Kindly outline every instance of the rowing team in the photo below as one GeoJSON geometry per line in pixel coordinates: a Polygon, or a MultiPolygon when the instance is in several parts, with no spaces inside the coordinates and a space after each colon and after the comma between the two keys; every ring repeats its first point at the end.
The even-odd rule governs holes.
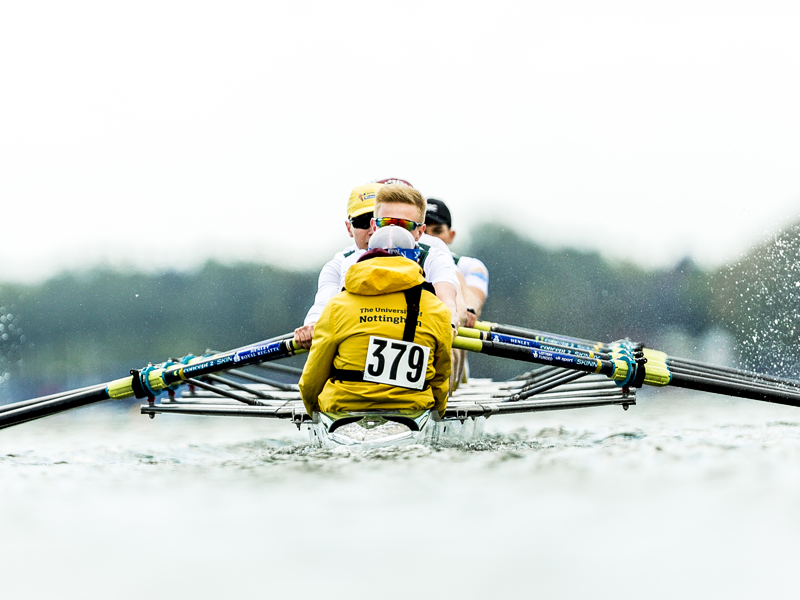
{"type": "Polygon", "coordinates": [[[447,247],[455,237],[449,208],[439,199],[426,199],[405,180],[390,179],[355,187],[348,200],[346,228],[355,243],[335,255],[320,272],[316,297],[303,325],[294,332],[296,344],[311,349],[299,385],[307,411],[333,413],[370,410],[413,412],[435,409],[443,416],[450,389],[460,379],[464,365],[463,352],[450,348],[459,326],[473,326],[488,294],[488,271],[481,260],[453,255],[447,247]]]}

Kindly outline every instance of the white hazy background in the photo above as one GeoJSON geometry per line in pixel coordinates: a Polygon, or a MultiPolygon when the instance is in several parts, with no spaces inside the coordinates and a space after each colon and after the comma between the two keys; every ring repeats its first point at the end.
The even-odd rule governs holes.
{"type": "Polygon", "coordinates": [[[346,198],[354,186],[383,177],[401,177],[450,203],[461,238],[486,220],[500,221],[546,245],[601,250],[605,256],[650,266],[670,264],[688,254],[707,267],[727,262],[800,216],[800,4],[791,1],[553,2],[197,2],[160,0],[135,2],[3,2],[0,17],[0,194],[3,218],[0,280],[37,281],[62,269],[83,269],[97,264],[154,269],[196,267],[211,256],[224,261],[261,260],[291,267],[316,267],[348,242],[342,223],[346,198]]]}

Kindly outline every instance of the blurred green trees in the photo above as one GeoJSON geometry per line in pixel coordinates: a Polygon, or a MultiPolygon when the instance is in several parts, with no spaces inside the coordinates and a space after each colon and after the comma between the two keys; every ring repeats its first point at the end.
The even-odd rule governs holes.
{"type": "Polygon", "coordinates": [[[118,374],[150,362],[159,362],[191,353],[202,354],[208,348],[227,349],[244,345],[292,330],[301,322],[316,290],[316,272],[295,273],[264,265],[244,264],[228,266],[210,262],[196,273],[169,272],[150,274],[98,270],[77,274],[65,274],[35,286],[0,286],[0,304],[14,305],[19,328],[25,333],[22,348],[4,367],[40,388],[47,380],[74,381],[104,373],[114,366],[118,374]]]}

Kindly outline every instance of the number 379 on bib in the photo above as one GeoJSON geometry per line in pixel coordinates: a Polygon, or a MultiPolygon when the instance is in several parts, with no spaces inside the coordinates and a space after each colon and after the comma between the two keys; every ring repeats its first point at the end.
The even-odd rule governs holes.
{"type": "Polygon", "coordinates": [[[424,388],[426,370],[430,348],[416,343],[371,336],[368,348],[366,361],[364,369],[364,380],[376,383],[381,383],[411,389],[420,390],[424,388]]]}

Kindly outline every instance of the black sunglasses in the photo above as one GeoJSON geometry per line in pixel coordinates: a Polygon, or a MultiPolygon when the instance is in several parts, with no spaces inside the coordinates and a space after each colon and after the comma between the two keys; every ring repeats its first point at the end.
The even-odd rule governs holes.
{"type": "Polygon", "coordinates": [[[352,226],[357,229],[368,229],[370,226],[373,213],[369,212],[358,216],[348,220],[352,226]]]}

